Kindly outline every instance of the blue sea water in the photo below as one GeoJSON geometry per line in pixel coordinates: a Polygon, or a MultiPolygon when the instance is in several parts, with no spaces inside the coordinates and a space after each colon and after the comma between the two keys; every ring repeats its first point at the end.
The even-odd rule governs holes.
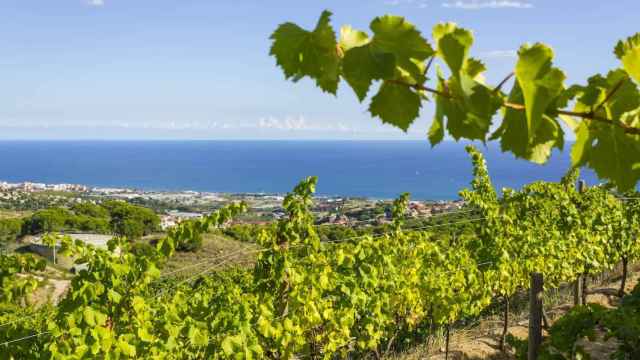
{"type": "MultiPolygon", "coordinates": [[[[432,149],[427,141],[1,141],[0,146],[0,180],[11,182],[75,183],[106,187],[130,187],[148,190],[187,190],[221,192],[253,192],[286,193],[304,176],[315,175],[319,177],[318,194],[361,196],[373,198],[392,198],[405,191],[410,192],[414,199],[434,200],[455,199],[459,190],[468,186],[472,177],[470,161],[462,143],[446,142],[432,149]]],[[[538,165],[515,159],[511,154],[502,154],[496,146],[479,147],[486,154],[490,173],[496,186],[516,188],[536,180],[558,181],[570,165],[568,150],[554,154],[551,161],[544,165],[538,165]]],[[[589,183],[598,182],[591,172],[583,175],[589,183]]]]}

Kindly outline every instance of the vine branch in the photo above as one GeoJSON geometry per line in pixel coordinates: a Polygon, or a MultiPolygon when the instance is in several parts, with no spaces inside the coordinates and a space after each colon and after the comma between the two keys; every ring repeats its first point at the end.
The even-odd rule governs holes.
{"type": "Polygon", "coordinates": [[[604,100],[599,104],[597,106],[593,111],[593,112],[597,112],[605,103],[607,103],[618,90],[626,80],[627,79],[623,78],[612,88],[606,96],[604,100]]]}
{"type": "MultiPolygon", "coordinates": [[[[630,126],[622,122],[613,120],[606,117],[595,114],[595,111],[585,112],[581,112],[559,109],[556,110],[557,114],[566,115],[581,118],[587,120],[591,120],[600,122],[619,127],[627,134],[640,135],[640,128],[630,126]]],[[[422,85],[418,84],[412,84],[399,80],[394,79],[390,80],[384,80],[387,82],[407,86],[417,90],[425,91],[431,93],[450,99],[457,99],[452,94],[422,85]]],[[[525,105],[521,104],[507,102],[503,102],[501,106],[505,108],[521,111],[525,111],[525,105]]],[[[616,85],[609,94],[603,103],[609,100],[615,92],[621,85],[616,85]]]]}
{"type": "Polygon", "coordinates": [[[425,68],[424,72],[424,76],[426,77],[433,62],[435,58],[435,55],[431,57],[430,58],[425,68]]]}
{"type": "Polygon", "coordinates": [[[514,76],[514,72],[511,72],[495,87],[493,91],[496,92],[498,92],[507,81],[514,76]]]}

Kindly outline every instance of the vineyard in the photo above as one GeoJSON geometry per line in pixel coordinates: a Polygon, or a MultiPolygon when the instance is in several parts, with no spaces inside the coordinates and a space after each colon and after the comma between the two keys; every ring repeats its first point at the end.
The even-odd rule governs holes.
{"type": "MultiPolygon", "coordinates": [[[[227,223],[246,208],[242,203],[229,206],[204,219],[181,223],[147,253],[132,253],[128,242],[123,239],[112,240],[110,250],[99,250],[61,236],[62,252],[87,265],[73,280],[70,290],[57,306],[31,307],[24,302],[24,295],[39,285],[29,274],[37,274],[43,265],[25,255],[2,256],[1,268],[2,296],[0,323],[1,356],[6,359],[153,358],[294,358],[377,357],[427,341],[435,329],[446,328],[462,320],[477,317],[494,301],[508,298],[529,287],[530,273],[541,273],[547,290],[612,268],[622,261],[626,266],[640,255],[640,243],[636,242],[640,208],[634,194],[626,194],[624,201],[607,186],[576,189],[577,172],[571,172],[559,183],[536,182],[518,191],[505,188],[501,198],[493,187],[482,154],[469,146],[475,174],[471,187],[460,193],[471,216],[453,223],[465,223],[470,232],[455,238],[434,237],[430,227],[404,228],[403,219],[409,196],[405,193],[394,202],[394,222],[385,233],[321,242],[309,208],[313,200],[316,178],[306,178],[283,201],[288,216],[258,235],[259,248],[241,249],[206,261],[205,270],[188,277],[173,277],[185,268],[162,274],[161,268],[179,246],[199,239],[204,233],[227,223]],[[254,253],[258,259],[253,268],[221,268],[236,255],[254,253]]],[[[640,333],[628,331],[639,325],[636,290],[626,306],[612,312],[590,306],[578,306],[567,316],[588,318],[603,317],[620,344],[620,358],[636,358],[640,333]]],[[[576,321],[586,327],[568,326],[562,318],[550,331],[553,335],[542,344],[541,352],[568,359],[576,349],[567,339],[578,340],[597,322],[576,321]]]]}
{"type": "Polygon", "coordinates": [[[565,85],[566,74],[553,65],[554,52],[545,44],[523,45],[513,72],[493,87],[484,82],[485,65],[470,56],[473,33],[452,23],[437,24],[432,31],[434,47],[404,18],[389,15],[373,19],[370,35],[345,25],[338,38],[330,23],[331,13],[324,12],[312,31],[291,23],[281,24],[272,35],[271,53],[289,80],[311,79],[324,91],[335,95],[343,79],[363,102],[372,91],[369,108],[371,115],[406,132],[427,102],[435,103],[435,115],[428,137],[434,146],[446,138],[499,142],[502,150],[537,163],[545,163],[556,149],[563,149],[566,128],[575,133],[571,169],[560,182],[536,182],[519,189],[494,189],[483,155],[473,147],[467,147],[475,171],[470,187],[461,191],[465,216],[452,222],[411,227],[405,219],[410,194],[404,194],[394,201],[392,224],[376,232],[323,240],[311,211],[317,178],[308,176],[282,201],[286,216],[255,234],[255,244],[184,267],[162,272],[176,251],[199,248],[205,234],[228,225],[232,219],[247,210],[246,203],[232,204],[201,219],[179,223],[152,247],[135,247],[123,236],[110,241],[108,250],[96,248],[64,236],[49,234],[44,244],[61,244],[60,254],[74,259],[81,270],[72,278],[70,289],[58,304],[34,306],[27,296],[42,284],[38,275],[46,264],[26,254],[0,254],[0,359],[255,359],[381,358],[429,341],[436,334],[482,315],[492,305],[505,307],[501,349],[512,348],[518,358],[570,359],[587,357],[578,341],[599,331],[617,342],[616,359],[640,359],[640,284],[630,294],[625,293],[629,265],[640,259],[640,195],[633,191],[640,177],[640,91],[640,33],[619,42],[613,50],[621,65],[605,75],[594,75],[583,85],[565,85]],[[584,303],[585,279],[622,265],[622,284],[616,293],[621,305],[614,310],[584,303]],[[575,283],[576,307],[549,327],[544,340],[538,324],[542,321],[541,293],[575,283]],[[514,296],[530,291],[529,342],[507,342],[509,305],[514,296]],[[578,186],[579,167],[589,167],[610,184],[588,187],[578,186]],[[462,227],[456,236],[436,236],[436,227],[462,227]],[[227,267],[236,257],[255,256],[250,266],[227,267]],[[179,276],[197,266],[196,274],[179,276]],[[508,95],[500,89],[512,82],[508,95]]]}

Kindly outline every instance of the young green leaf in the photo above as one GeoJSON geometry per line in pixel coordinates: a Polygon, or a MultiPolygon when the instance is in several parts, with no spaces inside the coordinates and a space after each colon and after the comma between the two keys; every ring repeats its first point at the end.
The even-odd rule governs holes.
{"type": "MultiPolygon", "coordinates": [[[[554,147],[562,149],[564,142],[564,132],[556,120],[547,115],[543,115],[541,122],[535,133],[530,134],[527,125],[526,117],[523,111],[510,108],[506,108],[504,113],[505,115],[502,123],[499,129],[492,135],[491,139],[495,139],[500,138],[500,142],[502,151],[510,151],[517,157],[523,158],[539,164],[546,162],[550,156],[551,152],[554,147]]],[[[516,81],[507,101],[511,103],[521,104],[523,101],[523,95],[518,83],[516,81]]]]}
{"type": "Polygon", "coordinates": [[[384,122],[395,126],[406,132],[411,124],[419,115],[421,104],[419,95],[407,86],[393,83],[384,82],[378,92],[372,99],[369,108],[371,114],[378,117],[384,122]]]}
{"type": "Polygon", "coordinates": [[[276,59],[278,64],[283,70],[286,77],[296,80],[308,76],[316,80],[317,85],[324,91],[335,94],[338,86],[339,78],[340,61],[335,33],[330,24],[331,13],[324,10],[314,30],[310,31],[305,30],[293,23],[286,23],[279,26],[271,36],[273,42],[270,52],[276,59]]]}
{"type": "Polygon", "coordinates": [[[457,27],[455,23],[442,23],[435,26],[433,30],[433,36],[434,40],[437,45],[437,55],[443,59],[447,64],[452,74],[459,74],[467,61],[470,48],[473,43],[473,36],[471,32],[462,28],[457,27]]]}
{"type": "Polygon", "coordinates": [[[413,81],[421,84],[424,80],[424,66],[423,62],[428,58],[434,55],[434,51],[414,25],[408,22],[403,17],[386,15],[374,19],[370,25],[370,27],[374,34],[371,43],[373,53],[388,53],[393,55],[395,60],[395,64],[400,72],[405,74],[413,81]]]}
{"type": "Polygon", "coordinates": [[[346,25],[341,27],[339,45],[343,52],[345,52],[355,47],[363,46],[369,43],[369,39],[368,35],[364,32],[359,30],[353,29],[350,25],[346,25]]]}
{"type": "Polygon", "coordinates": [[[621,61],[625,70],[632,77],[638,82],[640,82],[640,33],[637,33],[623,41],[619,41],[616,46],[614,51],[616,55],[621,61]]]}
{"type": "Polygon", "coordinates": [[[387,53],[375,53],[372,48],[371,44],[361,46],[352,48],[346,52],[343,61],[343,76],[348,83],[353,89],[360,101],[363,101],[367,94],[373,80],[377,80],[390,79],[394,77],[395,63],[393,54],[387,53]]]}
{"type": "Polygon", "coordinates": [[[563,89],[564,75],[559,69],[552,67],[553,51],[545,45],[539,43],[532,46],[522,46],[518,53],[519,58],[515,70],[515,75],[523,95],[527,125],[528,134],[535,134],[538,128],[542,123],[542,118],[547,108],[560,93],[563,89]]]}
{"type": "MultiPolygon", "coordinates": [[[[458,76],[452,76],[448,82],[447,81],[450,97],[438,95],[436,103],[436,114],[442,113],[447,119],[447,130],[455,140],[462,138],[475,139],[484,141],[488,132],[492,122],[492,118],[500,107],[501,101],[498,95],[492,90],[465,74],[461,74],[458,76]]],[[[441,78],[439,88],[446,89],[441,78]]]]}
{"type": "Polygon", "coordinates": [[[573,166],[587,165],[593,169],[600,178],[612,180],[620,191],[626,191],[634,187],[640,178],[640,140],[637,135],[626,134],[622,128],[596,123],[590,124],[584,121],[579,125],[576,135],[576,140],[573,146],[571,155],[573,166]]]}

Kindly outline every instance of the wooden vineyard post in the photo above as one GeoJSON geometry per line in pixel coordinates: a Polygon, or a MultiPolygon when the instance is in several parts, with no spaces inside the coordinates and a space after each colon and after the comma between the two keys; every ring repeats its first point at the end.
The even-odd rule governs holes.
{"type": "Polygon", "coordinates": [[[542,339],[542,305],[543,283],[543,275],[540,273],[532,273],[530,280],[530,302],[528,351],[528,360],[537,360],[542,339]]]}
{"type": "Polygon", "coordinates": [[[582,298],[583,289],[582,286],[583,285],[582,280],[582,275],[578,275],[574,283],[574,306],[576,306],[583,305],[582,298]]]}
{"type": "Polygon", "coordinates": [[[587,289],[588,287],[587,282],[588,278],[586,273],[581,276],[582,284],[582,300],[581,300],[583,305],[587,304],[587,289]]]}

